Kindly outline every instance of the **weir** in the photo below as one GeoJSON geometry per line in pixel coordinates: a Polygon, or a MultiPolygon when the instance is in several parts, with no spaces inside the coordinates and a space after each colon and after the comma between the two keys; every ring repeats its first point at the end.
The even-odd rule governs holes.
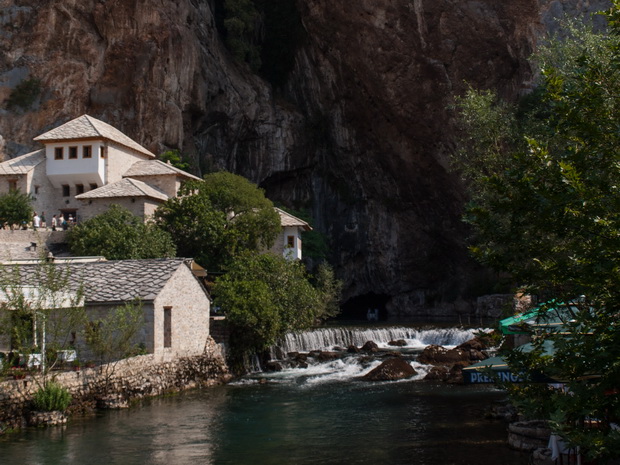
{"type": "Polygon", "coordinates": [[[396,340],[405,340],[407,348],[421,349],[431,344],[441,345],[446,347],[458,345],[474,337],[479,328],[472,328],[468,329],[455,327],[443,328],[424,328],[426,329],[398,326],[400,327],[344,327],[320,328],[298,333],[289,333],[276,345],[283,353],[294,352],[308,352],[314,350],[331,350],[335,347],[345,348],[351,345],[359,347],[368,341],[373,341],[381,347],[388,347],[388,342],[396,340]]]}

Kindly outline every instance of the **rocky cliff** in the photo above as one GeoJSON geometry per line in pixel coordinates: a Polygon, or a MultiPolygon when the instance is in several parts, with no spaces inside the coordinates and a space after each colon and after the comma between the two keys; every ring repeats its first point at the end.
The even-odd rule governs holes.
{"type": "Polygon", "coordinates": [[[109,122],[156,153],[174,147],[193,157],[197,175],[215,169],[226,169],[244,175],[265,188],[269,197],[286,205],[310,209],[317,229],[328,235],[338,273],[346,282],[345,294],[364,314],[369,301],[395,314],[447,311],[450,302],[474,294],[478,276],[464,249],[465,230],[459,219],[464,199],[459,181],[446,167],[453,138],[451,102],[469,83],[479,88],[493,88],[509,99],[529,90],[533,75],[527,60],[541,34],[552,27],[552,17],[597,9],[600,5],[579,0],[458,0],[362,0],[353,3],[318,0],[279,0],[274,4],[295,10],[303,35],[297,34],[290,67],[270,82],[232,58],[224,45],[216,19],[220,1],[190,0],[0,0],[0,132],[7,157],[31,150],[34,136],[84,112],[109,122]],[[19,101],[16,89],[27,90],[19,101]]]}

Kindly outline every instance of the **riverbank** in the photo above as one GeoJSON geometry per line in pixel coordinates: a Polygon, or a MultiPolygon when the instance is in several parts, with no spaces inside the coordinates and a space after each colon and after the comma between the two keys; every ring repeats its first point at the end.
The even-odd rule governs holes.
{"type": "MultiPolygon", "coordinates": [[[[231,376],[219,345],[210,338],[203,354],[198,356],[182,357],[165,361],[156,360],[153,355],[143,355],[96,367],[83,369],[79,371],[63,371],[48,373],[47,379],[52,380],[68,389],[73,399],[68,413],[98,408],[119,408],[126,407],[134,400],[205,386],[223,383],[230,380],[231,376]]],[[[45,380],[41,375],[27,377],[23,379],[0,382],[0,432],[22,428],[28,425],[31,414],[30,406],[32,397],[45,380]]]]}

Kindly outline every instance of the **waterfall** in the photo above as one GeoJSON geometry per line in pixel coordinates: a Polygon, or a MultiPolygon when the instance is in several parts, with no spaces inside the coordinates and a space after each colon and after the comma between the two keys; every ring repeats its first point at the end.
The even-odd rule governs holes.
{"type": "Polygon", "coordinates": [[[474,333],[481,329],[447,328],[429,328],[425,329],[402,327],[365,328],[361,327],[336,327],[334,328],[322,328],[296,333],[287,333],[277,346],[285,354],[289,352],[308,352],[314,350],[331,350],[335,347],[345,348],[351,345],[359,347],[368,341],[373,341],[381,347],[389,347],[388,342],[395,340],[405,340],[407,348],[420,349],[428,345],[433,344],[449,347],[458,345],[474,337],[474,333]]]}

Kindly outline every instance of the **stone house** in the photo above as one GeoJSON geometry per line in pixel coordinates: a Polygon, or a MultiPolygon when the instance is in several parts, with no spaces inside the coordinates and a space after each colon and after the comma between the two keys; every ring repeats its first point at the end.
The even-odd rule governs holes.
{"type": "Polygon", "coordinates": [[[16,188],[33,196],[33,209],[39,213],[44,212],[48,225],[53,215],[71,216],[79,221],[87,219],[103,212],[112,204],[119,204],[139,216],[150,216],[158,206],[169,198],[174,197],[182,181],[188,179],[200,179],[191,174],[155,159],[155,155],[111,125],[87,115],[83,115],[34,138],[34,140],[43,144],[45,148],[0,163],[0,195],[16,188]]]}
{"type": "MultiPolygon", "coordinates": [[[[90,320],[101,319],[115,308],[138,299],[141,303],[144,319],[143,325],[135,341],[143,346],[148,354],[153,354],[160,361],[170,360],[176,357],[202,354],[209,339],[209,319],[211,300],[207,290],[198,277],[203,270],[186,258],[165,259],[94,261],[77,263],[65,262],[54,265],[68,271],[69,287],[72,292],[82,288],[85,310],[90,320]]],[[[37,275],[36,265],[19,265],[19,272],[26,283],[37,275]]],[[[83,341],[78,335],[75,344],[82,357],[88,357],[83,341]]]]}
{"type": "Polygon", "coordinates": [[[306,222],[276,207],[277,214],[279,214],[282,228],[279,234],[276,238],[270,251],[277,255],[281,255],[288,259],[302,260],[302,247],[301,232],[312,230],[311,226],[306,222]]]}

